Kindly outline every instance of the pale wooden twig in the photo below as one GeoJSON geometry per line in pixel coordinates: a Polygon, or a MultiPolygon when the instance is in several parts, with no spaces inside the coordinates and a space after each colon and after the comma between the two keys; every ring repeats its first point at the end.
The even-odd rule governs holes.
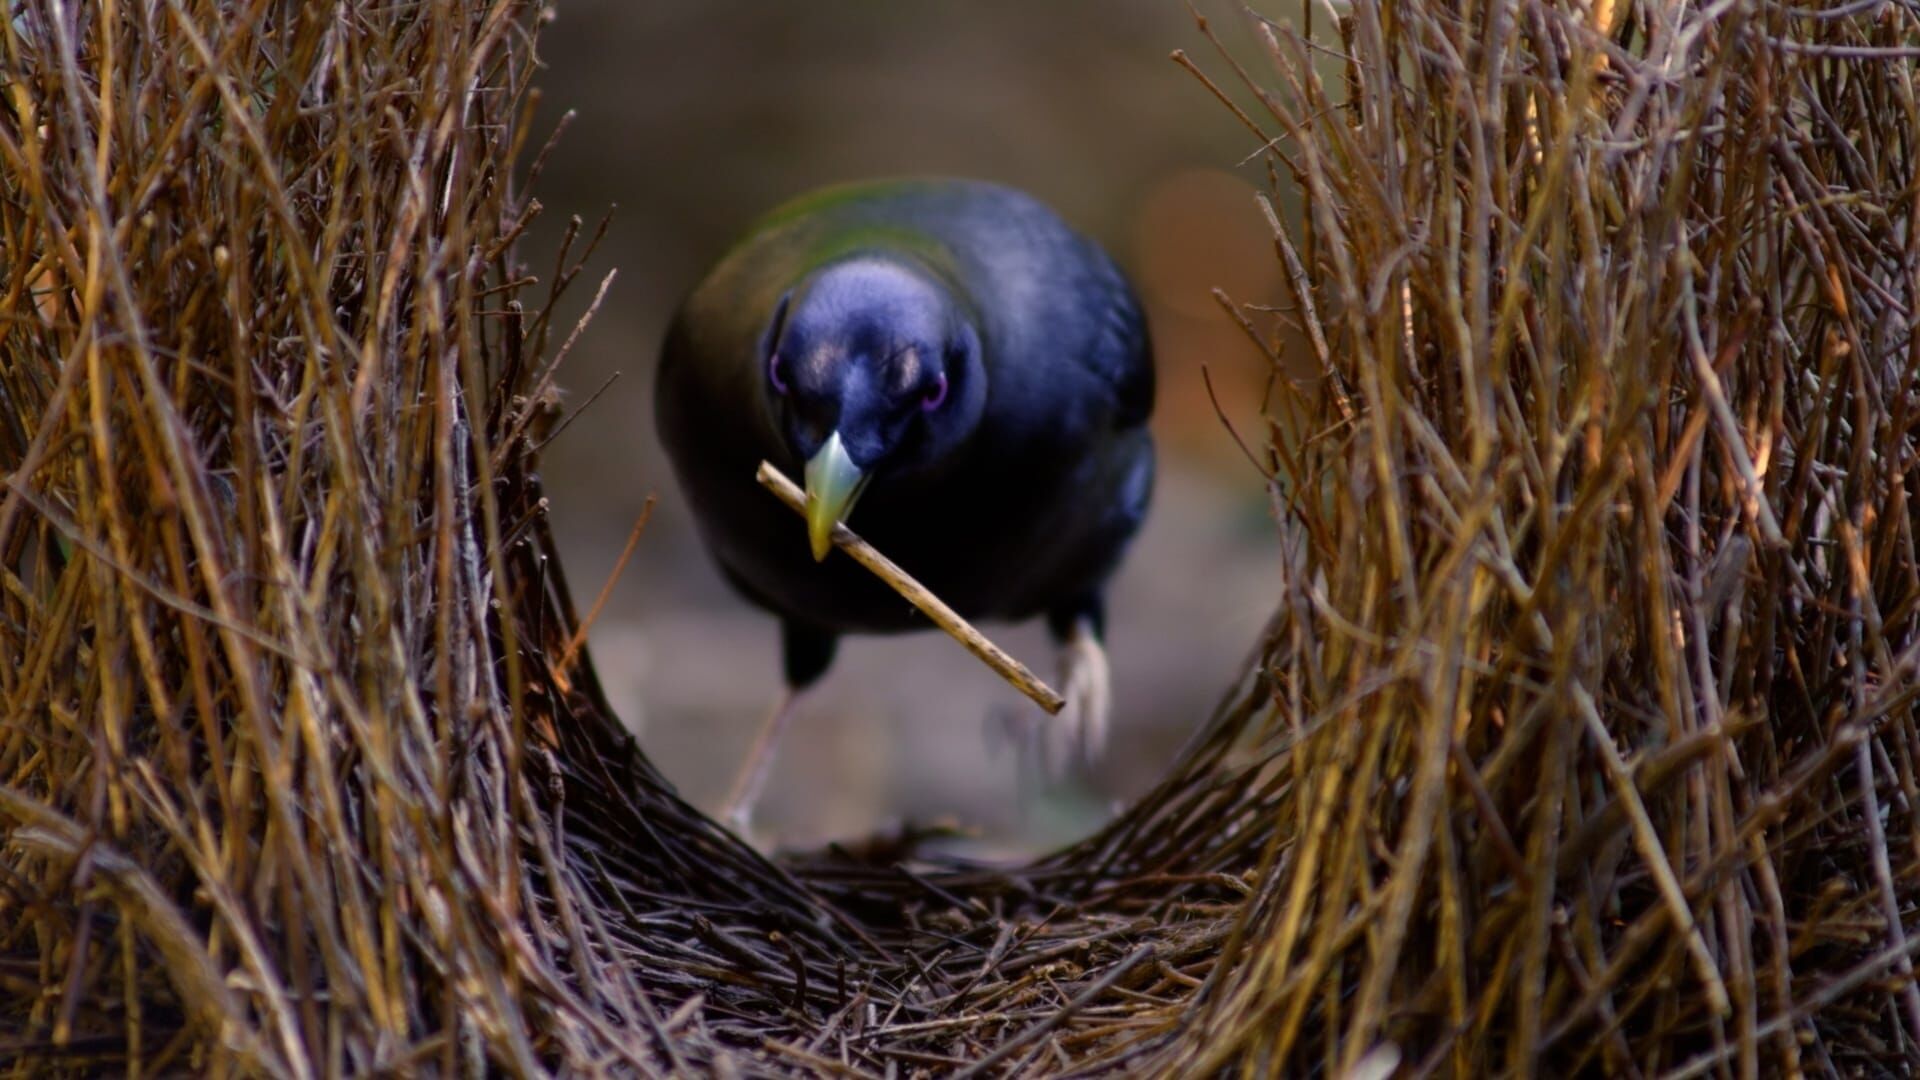
{"type": "MultiPolygon", "coordinates": [[[[948,605],[842,523],[834,525],[832,543],[869,570],[1049,714],[1059,714],[1066,700],[1019,662],[990,641],[948,605]]],[[[757,472],[757,480],[798,514],[806,514],[805,493],[772,464],[762,461],[757,472]]]]}

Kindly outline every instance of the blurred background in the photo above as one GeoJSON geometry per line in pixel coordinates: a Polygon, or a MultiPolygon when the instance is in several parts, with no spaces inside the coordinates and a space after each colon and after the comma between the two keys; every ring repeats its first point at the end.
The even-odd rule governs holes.
{"type": "MultiPolygon", "coordinates": [[[[592,655],[616,709],[685,797],[712,812],[780,688],[777,624],[727,589],[703,551],[655,436],[650,395],[657,347],[674,305],[753,218],[780,201],[825,183],[880,175],[943,174],[993,179],[1029,190],[1105,245],[1132,276],[1148,308],[1158,358],[1160,471],[1153,510],[1109,597],[1116,728],[1105,761],[1077,776],[1046,782],[996,733],[1046,718],[943,634],[852,639],[791,724],[755,820],[761,842],[792,847],[866,836],[904,821],[960,823],[974,852],[1031,851],[1082,836],[1154,782],[1238,671],[1277,594],[1264,486],[1215,414],[1201,377],[1205,365],[1236,428],[1254,445],[1265,440],[1257,406],[1268,365],[1211,297],[1216,286],[1243,303],[1278,304],[1282,282],[1253,193],[1266,182],[1257,142],[1169,52],[1184,48],[1223,85],[1231,80],[1184,5],[1173,0],[951,0],[778,3],[750,0],[565,0],[540,41],[547,68],[536,145],[566,109],[577,113],[535,189],[547,210],[523,253],[543,278],[569,215],[593,222],[618,203],[609,235],[565,309],[570,323],[604,273],[619,271],[603,307],[561,372],[571,410],[613,378],[597,401],[547,449],[544,474],[568,574],[583,610],[605,581],[648,494],[660,502],[591,637],[592,655]]],[[[1201,1],[1200,10],[1244,61],[1267,71],[1238,4],[1201,1]]],[[[1046,678],[1054,674],[1053,652],[1039,624],[986,631],[1046,678]]]]}

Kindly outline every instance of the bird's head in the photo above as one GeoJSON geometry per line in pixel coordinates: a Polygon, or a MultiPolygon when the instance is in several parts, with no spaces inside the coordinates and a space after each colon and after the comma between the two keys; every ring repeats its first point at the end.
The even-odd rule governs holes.
{"type": "Polygon", "coordinates": [[[825,559],[834,525],[845,519],[872,478],[907,474],[936,464],[961,444],[978,424],[987,397],[980,335],[969,312],[935,273],[894,259],[865,256],[829,263],[803,279],[776,303],[761,344],[763,380],[772,410],[794,456],[805,463],[808,526],[814,558],[825,559]]]}

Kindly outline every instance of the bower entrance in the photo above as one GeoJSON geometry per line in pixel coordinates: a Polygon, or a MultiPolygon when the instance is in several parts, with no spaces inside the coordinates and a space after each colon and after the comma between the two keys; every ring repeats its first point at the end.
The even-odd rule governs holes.
{"type": "MultiPolygon", "coordinates": [[[[681,803],[605,709],[543,513],[537,450],[562,417],[551,388],[575,329],[553,325],[553,302],[577,287],[594,237],[571,232],[551,272],[527,273],[514,244],[537,208],[538,153],[518,177],[539,11],[514,3],[329,8],[184,0],[163,6],[16,3],[0,30],[7,107],[0,115],[0,705],[0,1055],[20,1069],[302,1075],[378,1072],[924,1073],[1211,1072],[1868,1072],[1920,1063],[1920,995],[1912,981],[1920,578],[1914,553],[1920,233],[1913,214],[1916,12],[1897,3],[1802,11],[1618,5],[1358,6],[1335,25],[1265,26],[1261,75],[1213,62],[1263,92],[1241,118],[1271,164],[1273,235],[1313,377],[1277,379],[1255,459],[1272,487],[1284,596],[1245,674],[1165,781],[1100,835],[1034,864],[993,870],[876,848],[770,863],[681,803]]],[[[1266,346],[1269,313],[1230,310],[1266,346]]]]}

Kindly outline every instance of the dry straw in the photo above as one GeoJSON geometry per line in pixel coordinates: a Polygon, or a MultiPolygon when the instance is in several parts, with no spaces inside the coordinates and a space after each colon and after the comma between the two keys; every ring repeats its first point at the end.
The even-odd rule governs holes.
{"type": "MultiPolygon", "coordinates": [[[[548,533],[533,461],[556,421],[554,374],[575,332],[552,321],[597,232],[528,268],[515,258],[539,161],[513,169],[529,124],[537,9],[516,4],[25,3],[0,24],[0,1057],[18,1073],[914,1073],[1149,1072],[1855,1074],[1920,1068],[1916,685],[1920,245],[1916,87],[1920,14],[1910,2],[1592,5],[1526,0],[1462,7],[1395,0],[1289,26],[1254,21],[1266,54],[1207,63],[1272,169],[1267,218],[1291,290],[1262,460],[1276,508],[1278,607],[1245,676],[1159,787],[1097,837],[1031,866],[994,870],[912,858],[911,838],[772,865],[681,804],[604,710],[548,533]]],[[[1265,312],[1227,304],[1266,348],[1265,312]]]]}

